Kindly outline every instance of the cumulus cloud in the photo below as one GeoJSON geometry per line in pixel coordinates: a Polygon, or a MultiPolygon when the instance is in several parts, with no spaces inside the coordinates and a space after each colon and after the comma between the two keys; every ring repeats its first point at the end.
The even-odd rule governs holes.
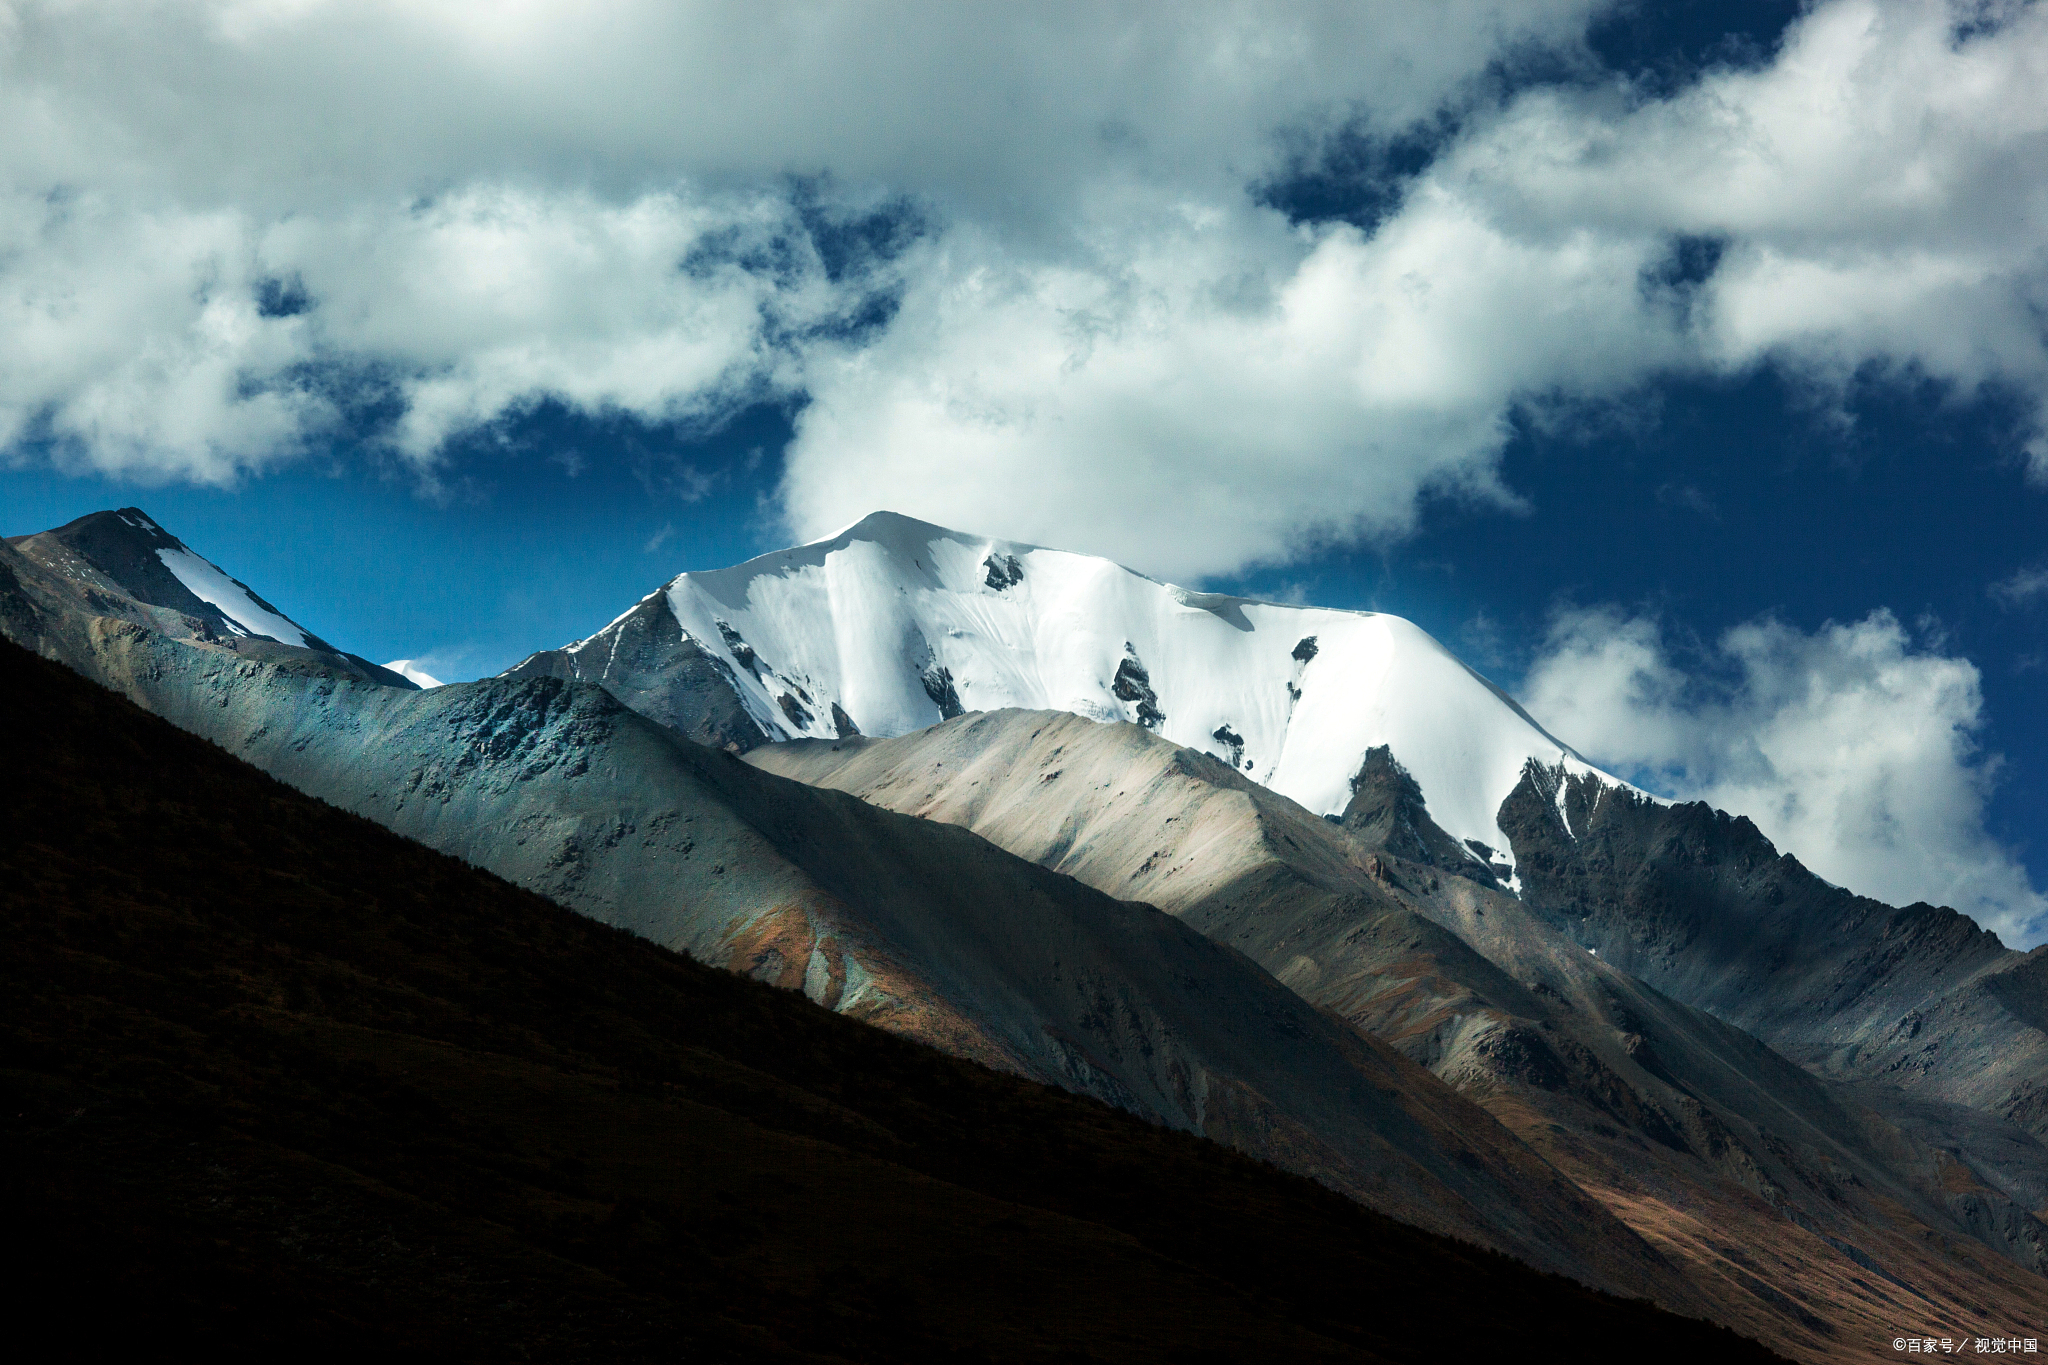
{"type": "Polygon", "coordinates": [[[1830,881],[1893,904],[1922,900],[1959,908],[2015,946],[2048,940],[2048,899],[2032,888],[2023,864],[1985,832],[1983,815],[1999,762],[1978,747],[1982,708],[1979,671],[1968,660],[1942,654],[1939,639],[1918,638],[1887,611],[1806,633],[1770,618],[1752,622],[1690,652],[1672,648],[1656,619],[1607,608],[1562,611],[1524,685],[1523,703],[1546,727],[1595,761],[1655,791],[1746,815],[1778,846],[1830,881]]]}
{"type": "Polygon", "coordinates": [[[1121,201],[1102,210],[1104,245],[1092,263],[1020,264],[983,236],[957,231],[915,272],[889,334],[862,348],[821,351],[809,374],[812,399],[790,453],[784,497],[798,530],[824,532],[881,488],[900,488],[931,519],[1122,556],[1171,575],[1196,575],[1281,556],[1321,537],[1397,536],[1408,529],[1423,492],[1446,488],[1507,501],[1491,462],[1504,440],[1507,399],[1561,380],[1555,335],[1578,338],[1564,364],[1588,376],[1629,368],[1669,345],[1651,328],[1636,325],[1636,263],[1597,252],[1555,252],[1497,234],[1449,196],[1431,196],[1370,236],[1346,224],[1306,233],[1251,205],[1202,212],[1121,201]]]}
{"type": "Polygon", "coordinates": [[[1769,63],[1648,91],[1598,71],[1579,44],[1602,0],[1011,5],[886,1],[741,7],[369,0],[214,0],[184,4],[0,2],[0,450],[125,473],[226,482],[333,433],[369,434],[430,478],[450,439],[547,399],[586,412],[708,424],[763,397],[801,408],[780,502],[795,534],[824,532],[882,504],[966,527],[1104,552],[1180,578],[1284,559],[1328,537],[1400,537],[1432,491],[1512,503],[1496,463],[1515,412],[1620,401],[1661,377],[1777,365],[1828,396],[1873,373],[2048,397],[2041,313],[2048,304],[2048,7],[1914,0],[1826,0],[1795,24],[1769,63]],[[1293,222],[1259,193],[1341,136],[1396,139],[1420,127],[1441,138],[1418,176],[1360,189],[1387,211],[1367,224],[1293,222]],[[1564,77],[1502,96],[1532,53],[1564,77]]]}
{"type": "Polygon", "coordinates": [[[716,418],[745,402],[805,394],[814,349],[830,364],[898,282],[858,222],[878,204],[1040,265],[1071,253],[1078,206],[1128,185],[1195,209],[1239,199],[1278,130],[1371,115],[1398,124],[1427,115],[1510,49],[1570,43],[1594,1],[1300,4],[1253,12],[1227,0],[1166,6],[826,3],[746,8],[629,3],[606,7],[255,0],[89,6],[17,0],[0,5],[0,308],[0,449],[128,474],[227,482],[330,432],[370,429],[428,474],[448,439],[541,400],[654,421],[716,418]]]}
{"type": "MultiPolygon", "coordinates": [[[[2048,11],[2038,6],[1839,0],[1818,6],[1790,32],[1779,58],[1764,70],[1717,72],[1671,97],[1629,109],[1608,92],[1546,88],[1521,98],[1492,130],[1460,149],[1446,175],[1461,174],[1513,232],[1559,236],[1576,228],[1616,242],[1686,239],[1712,244],[1712,273],[1664,300],[1705,366],[1737,368],[1770,358],[1836,388],[1868,364],[1935,377],[1968,394],[1987,384],[2008,384],[2040,401],[2048,392],[2048,354],[2038,318],[2048,294],[2048,246],[2039,217],[2048,197],[2048,107],[2025,93],[2048,81],[2048,11]]],[[[2048,470],[2035,430],[2036,472],[2048,470]]]]}
{"type": "Polygon", "coordinates": [[[428,470],[447,439],[547,396],[589,412],[625,412],[652,422],[704,418],[786,382],[787,346],[771,341],[830,324],[851,293],[828,286],[807,234],[787,204],[758,197],[687,199],[674,192],[649,193],[615,206],[574,194],[545,195],[499,188],[451,193],[437,200],[265,222],[241,207],[137,213],[103,193],[15,195],[0,217],[0,433],[0,443],[47,442],[59,460],[127,474],[220,482],[296,453],[305,441],[342,426],[354,407],[385,406],[390,447],[428,470]],[[778,255],[773,275],[738,263],[749,250],[778,255]]]}

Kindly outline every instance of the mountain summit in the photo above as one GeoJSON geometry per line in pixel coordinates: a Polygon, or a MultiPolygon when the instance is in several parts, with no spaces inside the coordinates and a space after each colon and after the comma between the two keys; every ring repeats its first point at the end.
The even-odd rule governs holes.
{"type": "MultiPolygon", "coordinates": [[[[121,621],[169,636],[261,660],[293,660],[325,666],[357,680],[410,689],[418,684],[359,656],[346,653],[299,625],[276,606],[196,552],[137,507],[92,513],[52,530],[7,539],[6,544],[40,573],[49,610],[39,610],[9,595],[18,617],[15,638],[32,639],[46,630],[64,633],[93,618],[121,621]]],[[[16,570],[1,564],[0,590],[16,577],[16,570]]]]}
{"type": "Polygon", "coordinates": [[[641,712],[700,739],[746,750],[772,740],[904,735],[966,712],[1012,708],[1068,711],[1097,721],[1134,723],[1179,745],[1203,751],[1318,814],[1342,817],[1374,749],[1389,747],[1429,794],[1430,812],[1484,880],[1514,884],[1513,858],[1496,816],[1530,762],[1622,787],[1541,728],[1517,704],[1414,624],[1393,615],[1287,605],[1176,588],[1101,558],[968,534],[880,511],[828,538],[715,571],[682,573],[591,637],[523,660],[507,676],[546,675],[601,683],[641,712]]]}

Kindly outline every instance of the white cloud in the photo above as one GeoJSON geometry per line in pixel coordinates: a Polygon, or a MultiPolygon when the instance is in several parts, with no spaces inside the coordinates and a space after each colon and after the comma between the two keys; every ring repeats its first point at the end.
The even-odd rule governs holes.
{"type": "Polygon", "coordinates": [[[788,204],[759,196],[689,199],[664,191],[612,206],[577,194],[536,194],[497,189],[467,191],[415,206],[366,206],[333,218],[291,217],[265,225],[240,208],[136,214],[101,193],[12,197],[0,211],[0,443],[53,439],[63,459],[124,473],[219,483],[296,453],[304,440],[332,427],[367,382],[402,406],[391,443],[426,471],[447,439],[547,396],[591,412],[625,412],[652,421],[718,416],[728,404],[787,384],[788,355],[767,338],[827,323],[849,292],[827,288],[816,256],[800,252],[772,280],[725,259],[752,248],[788,251],[803,242],[788,204]],[[260,300],[285,281],[311,305],[287,316],[266,316],[260,300]],[[707,243],[720,249],[701,269],[684,273],[677,264],[707,243]]]}
{"type": "Polygon", "coordinates": [[[2048,82],[2048,8],[2002,5],[2004,22],[1959,40],[1955,23],[1991,7],[1892,0],[1837,0],[1817,7],[1790,33],[1780,58],[1765,70],[1713,74],[1668,100],[1629,109],[1596,93],[1545,89],[1521,99],[1492,131],[1461,148],[1445,176],[1460,175],[1512,231],[1526,235],[1583,231],[1646,244],[1672,232],[1711,237],[1727,243],[1719,268],[1695,300],[1690,331],[1702,365],[1736,369],[1769,358],[1835,387],[1866,363],[1917,371],[1970,393],[1987,383],[2010,383],[2039,403],[2048,393],[2048,355],[2038,317],[2048,294],[2048,241],[2041,214],[2048,201],[2048,108],[2036,95],[2048,82]]]}
{"type": "Polygon", "coordinates": [[[1431,489],[1505,501],[1496,462],[1515,407],[1614,402],[1669,373],[1727,374],[1769,362],[1838,395],[1852,374],[1889,373],[2048,398],[2048,238],[2048,7],[1830,0],[1803,17],[1764,70],[1720,70],[1656,99],[1570,62],[1595,0],[1331,3],[692,5],[251,0],[183,4],[0,2],[0,451],[54,441],[60,458],[109,470],[220,482],[293,454],[371,394],[396,413],[390,443],[429,476],[448,439],[548,398],[590,412],[708,421],[764,395],[807,399],[781,499],[793,531],[828,530],[882,504],[976,529],[1094,549],[1182,578],[1285,558],[1327,536],[1399,537],[1431,489]],[[1250,193],[1319,135],[1348,124],[1387,135],[1447,109],[1463,128],[1378,227],[1296,229],[1250,193]],[[924,235],[893,259],[828,260],[815,214],[846,217],[906,204],[924,235]],[[1533,48],[1564,54],[1573,80],[1493,103],[1490,71],[1533,48]],[[1675,240],[1719,243],[1709,278],[1666,279],[1675,240]],[[264,280],[295,281],[309,307],[279,318],[255,306],[264,280]],[[902,306],[850,339],[838,325],[897,290],[902,306]],[[1956,38],[1956,17],[2000,20],[1956,38]]]}
{"type": "Polygon", "coordinates": [[[142,215],[117,212],[90,198],[13,194],[0,201],[0,386],[0,447],[47,433],[71,442],[90,465],[128,474],[173,474],[216,483],[230,476],[237,465],[276,448],[293,449],[301,434],[328,421],[332,413],[316,395],[247,388],[244,375],[287,365],[301,349],[299,319],[261,317],[247,281],[253,248],[245,222],[231,211],[142,215]]]}
{"type": "Polygon", "coordinates": [[[1993,597],[2009,607],[2023,606],[2048,597],[2048,566],[2020,568],[2006,578],[1992,584],[1988,590],[1993,597]]]}
{"type": "Polygon", "coordinates": [[[1408,529],[1423,491],[1448,487],[1507,501],[1491,464],[1505,437],[1505,403],[1515,394],[1560,383],[1559,333],[1578,339],[1563,365],[1604,383],[1672,346],[1637,320],[1636,261],[1597,249],[1554,251],[1498,235],[1449,197],[1424,192],[1422,201],[1370,238],[1346,225],[1305,233],[1252,206],[1204,212],[1124,199],[1099,207],[1092,262],[1020,263],[987,237],[958,229],[915,265],[896,323],[872,345],[816,357],[783,492],[799,534],[820,534],[885,498],[897,509],[951,524],[1117,555],[1169,576],[1194,576],[1280,556],[1319,536],[1397,536],[1408,529]]]}
{"type": "Polygon", "coordinates": [[[372,197],[402,198],[483,178],[529,187],[583,185],[612,200],[680,179],[722,184],[827,170],[848,182],[929,194],[976,221],[1030,222],[1061,235],[1071,202],[1107,174],[1230,191],[1262,166],[1273,129],[1287,123],[1345,117],[1360,104],[1394,127],[1424,116],[1518,45],[1570,43],[1599,0],[1304,0],[1254,7],[1227,0],[1105,4],[1082,0],[1023,6],[980,0],[798,0],[769,7],[617,0],[597,11],[569,0],[334,0],[293,3],[11,0],[0,23],[5,118],[16,130],[43,134],[0,153],[16,172],[55,183],[85,166],[143,191],[219,197],[297,211],[372,197]]]}
{"type": "MultiPolygon", "coordinates": [[[[1245,181],[1270,164],[1277,128],[1324,126],[1367,109],[1395,125],[1429,114],[1517,44],[1570,44],[1594,0],[1308,3],[1252,11],[1227,0],[1154,7],[816,3],[767,7],[518,5],[237,0],[93,5],[16,0],[0,7],[0,306],[10,327],[0,363],[0,451],[55,441],[58,459],[127,473],[220,482],[283,458],[337,423],[363,383],[401,411],[391,443],[428,473],[447,439],[547,398],[587,411],[711,419],[745,401],[804,389],[812,338],[893,281],[865,267],[828,279],[790,180],[814,176],[828,217],[903,195],[945,235],[1039,267],[1072,254],[1083,205],[1126,188],[1202,213],[1243,198],[1245,181]],[[280,319],[255,307],[264,279],[294,280],[310,307],[280,319]],[[677,269],[708,245],[720,247],[709,270],[677,269]]],[[[1155,258],[1169,243],[1130,243],[1155,258]]]]}
{"type": "Polygon", "coordinates": [[[1829,624],[1810,634],[1768,618],[1737,627],[1682,668],[1654,619],[1602,608],[1561,612],[1523,690],[1523,703],[1547,728],[1597,762],[1663,793],[1748,816],[1778,846],[1830,881],[1896,905],[1922,900],[1960,908],[2016,946],[2048,940],[2048,899],[2032,888],[2023,864],[1984,830],[1984,810],[1999,764],[1974,739],[1983,719],[1978,670],[1967,660],[1941,654],[1939,640],[1917,640],[1890,613],[1879,611],[1854,624],[1829,624]]]}

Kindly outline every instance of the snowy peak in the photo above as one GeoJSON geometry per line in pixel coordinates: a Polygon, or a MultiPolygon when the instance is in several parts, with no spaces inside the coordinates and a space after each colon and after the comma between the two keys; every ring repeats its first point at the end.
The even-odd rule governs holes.
{"type": "Polygon", "coordinates": [[[297,647],[332,651],[243,584],[197,554],[140,509],[129,507],[87,515],[52,531],[21,540],[42,542],[46,551],[54,551],[72,577],[81,581],[98,578],[91,586],[111,588],[143,604],[173,610],[208,621],[225,636],[262,638],[297,647]]]}
{"type": "Polygon", "coordinates": [[[603,682],[635,708],[693,734],[708,729],[697,716],[714,694],[765,740],[903,735],[968,711],[1059,709],[1101,722],[1128,722],[1213,756],[1317,813],[1341,819],[1372,750],[1385,747],[1420,786],[1432,817],[1478,862],[1515,883],[1497,813],[1529,764],[1595,773],[1501,692],[1413,624],[1393,615],[1294,606],[1180,589],[1097,557],[965,533],[880,511],[826,538],[715,571],[683,573],[593,637],[519,666],[603,682]]]}
{"type": "Polygon", "coordinates": [[[240,642],[255,641],[310,651],[347,674],[388,686],[413,687],[411,682],[368,661],[339,650],[297,624],[267,600],[192,549],[138,507],[92,513],[53,530],[9,539],[8,543],[82,598],[81,607],[92,614],[119,616],[221,647],[238,648],[240,642]]]}

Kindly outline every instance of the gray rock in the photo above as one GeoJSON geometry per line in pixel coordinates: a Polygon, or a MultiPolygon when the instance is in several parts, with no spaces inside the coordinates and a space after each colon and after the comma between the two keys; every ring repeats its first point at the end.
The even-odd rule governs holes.
{"type": "Polygon", "coordinates": [[[1961,913],[1925,904],[1894,907],[1835,888],[1776,850],[1751,822],[1696,803],[1663,806],[1601,783],[1531,765],[1499,817],[1513,844],[1526,903],[1573,940],[1670,995],[1736,1024],[1826,1077],[1888,1085],[1919,1099],[1961,1104],[2018,1122],[2039,1138],[2048,1137],[2048,1107],[2035,1098],[2048,1078],[2048,948],[2018,954],[1961,913]]]}

